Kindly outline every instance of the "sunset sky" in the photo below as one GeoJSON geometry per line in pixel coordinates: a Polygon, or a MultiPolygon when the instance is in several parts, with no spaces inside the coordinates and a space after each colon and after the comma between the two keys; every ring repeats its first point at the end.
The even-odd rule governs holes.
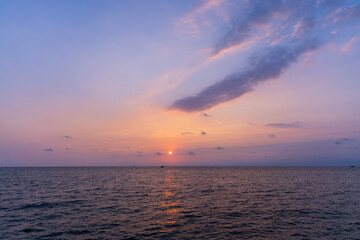
{"type": "Polygon", "coordinates": [[[360,165],[360,2],[355,0],[287,0],[217,0],[99,1],[83,0],[33,1],[1,0],[0,8],[0,166],[127,166],[162,165],[360,165]]]}

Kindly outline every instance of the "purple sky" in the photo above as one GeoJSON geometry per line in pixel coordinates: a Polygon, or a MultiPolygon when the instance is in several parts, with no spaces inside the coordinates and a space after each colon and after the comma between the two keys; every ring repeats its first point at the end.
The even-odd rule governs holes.
{"type": "Polygon", "coordinates": [[[134,1],[22,1],[2,0],[0,7],[0,166],[170,165],[360,165],[360,2],[353,0],[310,0],[304,1],[282,0],[134,1]]]}

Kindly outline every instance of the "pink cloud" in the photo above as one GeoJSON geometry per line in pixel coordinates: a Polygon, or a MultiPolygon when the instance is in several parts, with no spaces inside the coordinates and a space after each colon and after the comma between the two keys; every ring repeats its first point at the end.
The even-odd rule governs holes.
{"type": "Polygon", "coordinates": [[[208,1],[204,1],[202,5],[192,11],[188,13],[178,22],[177,27],[179,28],[179,32],[182,33],[192,34],[196,34],[200,33],[200,25],[204,24],[205,25],[209,25],[211,24],[209,19],[201,19],[204,15],[213,10],[217,10],[221,4],[222,5],[225,1],[226,0],[206,0],[208,1]]]}
{"type": "Polygon", "coordinates": [[[354,43],[358,41],[358,38],[357,37],[353,37],[350,41],[345,44],[341,49],[341,51],[345,53],[350,51],[353,47],[354,44],[356,44],[354,43]]]}
{"type": "Polygon", "coordinates": [[[340,30],[336,29],[332,31],[331,30],[331,35],[336,35],[339,31],[340,30]]]}
{"type": "Polygon", "coordinates": [[[287,38],[289,36],[285,35],[284,36],[280,36],[274,40],[270,43],[271,46],[275,45],[281,41],[287,38]]]}
{"type": "Polygon", "coordinates": [[[316,63],[316,60],[315,59],[311,57],[308,57],[304,60],[303,65],[306,66],[312,65],[316,63]]]}

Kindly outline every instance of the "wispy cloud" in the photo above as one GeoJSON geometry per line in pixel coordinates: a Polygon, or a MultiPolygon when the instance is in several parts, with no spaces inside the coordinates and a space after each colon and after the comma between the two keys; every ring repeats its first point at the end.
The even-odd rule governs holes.
{"type": "Polygon", "coordinates": [[[207,133],[205,131],[201,131],[201,135],[206,135],[207,133]]]}
{"type": "Polygon", "coordinates": [[[312,65],[316,63],[316,60],[315,59],[311,57],[308,57],[304,60],[303,65],[306,66],[312,65]]]}
{"type": "Polygon", "coordinates": [[[338,34],[339,30],[337,29],[334,30],[330,32],[331,35],[335,35],[338,34]]]}
{"type": "Polygon", "coordinates": [[[273,138],[277,137],[276,136],[275,134],[268,134],[268,137],[273,138]]]}
{"type": "Polygon", "coordinates": [[[220,146],[219,146],[214,149],[216,150],[224,150],[224,148],[220,146]]]}
{"type": "Polygon", "coordinates": [[[315,28],[316,22],[314,17],[309,17],[304,19],[303,19],[300,21],[295,25],[294,30],[292,36],[295,37],[300,37],[300,38],[306,34],[306,33],[310,32],[315,28]]]}
{"type": "Polygon", "coordinates": [[[51,148],[45,148],[44,151],[49,152],[53,152],[53,149],[51,148]]]}
{"type": "Polygon", "coordinates": [[[160,152],[156,152],[155,154],[159,156],[164,155],[160,152]]]}
{"type": "Polygon", "coordinates": [[[239,51],[244,51],[249,50],[251,46],[257,42],[260,38],[256,39],[251,39],[229,47],[221,49],[215,52],[214,53],[209,59],[209,62],[213,61],[218,59],[226,54],[235,53],[239,51]]]}
{"type": "Polygon", "coordinates": [[[190,152],[189,150],[188,155],[193,156],[195,155],[195,152],[191,151],[190,152]]]}
{"type": "Polygon", "coordinates": [[[68,139],[72,139],[72,137],[68,135],[65,135],[64,138],[68,139]]]}
{"type": "Polygon", "coordinates": [[[339,23],[360,19],[360,5],[358,4],[351,6],[350,7],[339,10],[335,17],[333,19],[334,22],[339,23]]]}
{"type": "Polygon", "coordinates": [[[299,128],[303,125],[300,122],[296,121],[297,122],[287,123],[271,123],[265,125],[269,127],[284,128],[299,128]]]}

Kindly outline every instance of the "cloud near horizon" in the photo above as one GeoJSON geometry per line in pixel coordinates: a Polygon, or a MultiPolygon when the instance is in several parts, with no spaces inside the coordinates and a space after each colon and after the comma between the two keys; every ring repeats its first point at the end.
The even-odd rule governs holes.
{"type": "Polygon", "coordinates": [[[333,2],[327,1],[310,1],[256,0],[245,2],[244,10],[234,17],[234,23],[231,29],[220,38],[213,46],[213,55],[217,55],[221,52],[240,45],[249,40],[256,40],[258,45],[262,46],[249,57],[245,68],[241,66],[241,70],[228,75],[221,80],[207,87],[195,95],[181,98],[172,103],[169,108],[187,112],[203,111],[214,107],[222,103],[236,99],[253,90],[256,85],[261,82],[277,78],[292,64],[296,62],[300,55],[312,52],[320,48],[328,39],[335,26],[328,23],[334,23],[334,19],[328,19],[324,16],[334,15],[338,19],[336,23],[343,23],[358,18],[359,4],[349,7],[344,7],[346,2],[337,1],[333,2]],[[347,12],[351,13],[350,16],[346,15],[347,12]],[[324,36],[319,36],[321,32],[324,36]]]}
{"type": "Polygon", "coordinates": [[[287,123],[271,123],[264,125],[269,127],[284,128],[299,128],[303,125],[300,122],[296,121],[297,122],[287,123]]]}
{"type": "Polygon", "coordinates": [[[193,135],[193,132],[182,132],[181,135],[193,135]]]}
{"type": "Polygon", "coordinates": [[[347,142],[352,142],[356,140],[353,138],[341,138],[343,139],[339,139],[335,141],[335,144],[339,144],[337,145],[343,144],[347,142]]]}
{"type": "Polygon", "coordinates": [[[193,156],[195,155],[195,152],[191,151],[190,152],[189,150],[188,155],[193,156]]]}

